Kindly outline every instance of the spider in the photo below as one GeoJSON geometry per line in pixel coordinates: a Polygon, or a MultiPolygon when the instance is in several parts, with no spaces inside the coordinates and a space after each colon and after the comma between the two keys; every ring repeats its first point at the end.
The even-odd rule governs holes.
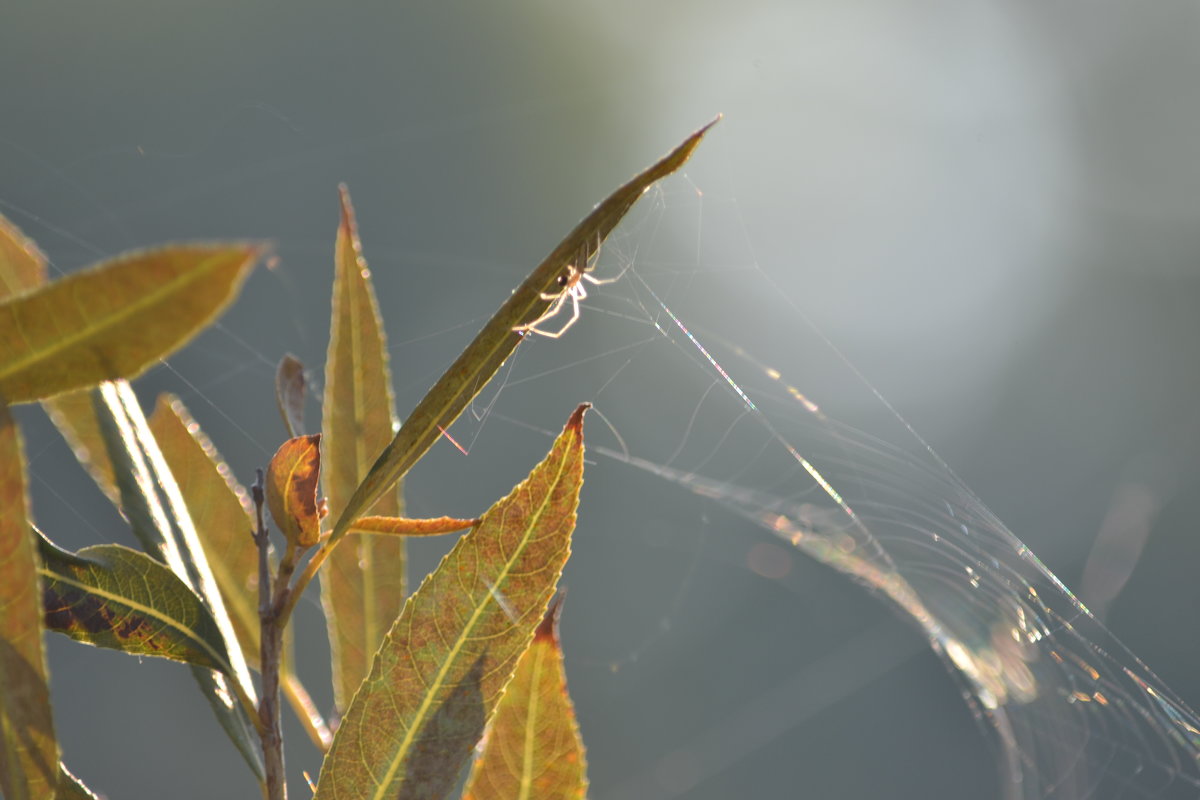
{"type": "Polygon", "coordinates": [[[560,288],[558,292],[545,292],[540,295],[542,299],[553,301],[543,314],[531,322],[515,327],[511,330],[520,333],[537,333],[550,338],[559,338],[579,320],[581,312],[580,302],[588,297],[583,281],[596,286],[614,283],[623,275],[628,265],[617,276],[606,279],[597,279],[590,274],[595,267],[601,251],[597,248],[581,268],[574,263],[568,264],[564,273],[557,278],[557,283],[560,288]],[[570,318],[556,331],[544,329],[541,324],[561,313],[568,298],[570,299],[572,312],[570,318]]]}

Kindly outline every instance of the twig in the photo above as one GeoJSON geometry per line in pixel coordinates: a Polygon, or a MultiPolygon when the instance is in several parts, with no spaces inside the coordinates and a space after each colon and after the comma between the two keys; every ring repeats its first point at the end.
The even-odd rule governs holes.
{"type": "MultiPolygon", "coordinates": [[[[262,696],[258,710],[262,728],[260,735],[266,775],[266,800],[286,800],[287,795],[281,727],[279,676],[282,650],[282,630],[273,600],[269,559],[269,538],[263,515],[264,495],[262,470],[257,470],[257,480],[251,488],[256,511],[257,527],[253,534],[259,553],[259,610],[261,630],[260,649],[262,696]]],[[[286,582],[283,578],[283,563],[275,594],[286,593],[286,582]]],[[[294,556],[288,548],[295,569],[294,556]]]]}

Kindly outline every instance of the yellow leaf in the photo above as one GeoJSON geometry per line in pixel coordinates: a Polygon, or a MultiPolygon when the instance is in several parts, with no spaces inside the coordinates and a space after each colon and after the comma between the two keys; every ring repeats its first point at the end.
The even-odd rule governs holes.
{"type": "Polygon", "coordinates": [[[183,245],[129,253],[0,303],[0,394],[11,404],[49,397],[112,379],[133,377],[187,342],[232,300],[261,252],[256,245],[183,245]]]}
{"type": "MultiPolygon", "coordinates": [[[[340,186],[341,213],[336,240],[331,332],[326,364],[323,410],[323,483],[331,515],[337,515],[393,435],[396,420],[388,364],[386,340],[369,272],[363,258],[348,190],[340,186]]],[[[330,639],[335,706],[342,713],[365,675],[384,635],[400,612],[405,592],[405,546],[401,538],[351,535],[332,552],[321,572],[321,594],[330,639]]],[[[379,514],[398,517],[403,511],[400,485],[384,493],[372,509],[379,514]]]]}
{"type": "Polygon", "coordinates": [[[462,800],[582,800],[587,790],[585,751],[567,689],[557,630],[562,595],[548,611],[504,692],[486,734],[484,748],[475,762],[462,800]]]}
{"type": "Polygon", "coordinates": [[[59,756],[50,706],[46,663],[43,649],[41,593],[35,544],[28,523],[23,453],[19,433],[7,407],[0,402],[0,794],[9,800],[39,800],[53,797],[58,779],[59,756]]]}

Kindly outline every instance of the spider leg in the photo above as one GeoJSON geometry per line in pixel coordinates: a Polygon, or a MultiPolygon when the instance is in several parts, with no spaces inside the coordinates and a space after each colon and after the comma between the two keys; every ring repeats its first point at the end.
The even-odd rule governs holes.
{"type": "Polygon", "coordinates": [[[621,269],[618,274],[610,278],[600,279],[595,277],[589,272],[585,272],[580,275],[581,280],[585,280],[593,285],[597,286],[611,284],[616,282],[632,267],[632,260],[621,269]]]}
{"type": "Polygon", "coordinates": [[[560,312],[568,294],[565,290],[556,295],[547,296],[543,294],[543,299],[552,299],[554,300],[542,315],[530,322],[513,328],[514,332],[542,332],[537,326],[541,323],[555,316],[560,312]]]}
{"type": "Polygon", "coordinates": [[[571,328],[580,317],[581,311],[577,294],[573,291],[574,287],[561,294],[556,302],[551,308],[555,308],[556,312],[560,311],[565,300],[569,297],[572,304],[572,315],[558,331],[550,331],[537,326],[549,318],[553,314],[546,314],[529,324],[513,330],[533,332],[554,339],[560,338],[567,330],[571,328]]]}

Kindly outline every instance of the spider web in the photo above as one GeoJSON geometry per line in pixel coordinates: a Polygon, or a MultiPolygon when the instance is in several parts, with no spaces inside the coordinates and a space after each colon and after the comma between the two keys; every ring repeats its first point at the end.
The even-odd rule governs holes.
{"type": "MultiPolygon", "coordinates": [[[[536,457],[563,411],[582,399],[596,404],[588,425],[590,470],[574,564],[594,558],[608,568],[571,570],[572,611],[600,642],[567,642],[582,671],[582,712],[618,697],[635,693],[687,670],[688,646],[733,640],[746,648],[791,637],[788,632],[738,639],[742,618],[720,620],[724,601],[704,597],[732,567],[768,591],[794,595],[781,618],[805,622],[803,664],[776,653],[760,673],[770,688],[746,691],[694,730],[628,737],[644,752],[634,755],[602,737],[591,743],[596,798],[726,796],[729,775],[745,786],[747,767],[778,743],[824,730],[852,699],[929,648],[944,662],[996,763],[994,774],[975,774],[972,795],[1023,798],[1193,797],[1200,792],[1200,722],[987,508],[808,321],[768,268],[755,261],[735,203],[713,203],[683,179],[651,194],[602,251],[595,275],[622,279],[590,291],[580,319],[559,341],[532,335],[450,432],[468,455],[447,446],[436,449],[408,484],[411,513],[465,513],[501,494],[536,457]],[[920,632],[917,638],[857,607],[845,588],[824,578],[791,562],[792,547],[851,579],[920,632]],[[621,620],[609,629],[587,619],[587,608],[603,608],[621,620]],[[604,772],[605,758],[632,767],[627,774],[604,772]],[[720,635],[705,640],[700,628],[713,625],[720,635]],[[734,231],[724,238],[713,234],[723,224],[734,231]]],[[[324,257],[325,243],[282,248],[284,265],[256,278],[240,308],[140,384],[144,399],[163,389],[179,392],[243,477],[268,458],[283,433],[270,419],[273,366],[283,351],[302,350],[316,378],[320,357],[324,286],[310,298],[310,272],[289,264],[324,257]],[[288,298],[287,324],[255,322],[254,307],[266,297],[288,298]]],[[[402,414],[484,319],[501,286],[521,275],[517,265],[481,281],[479,296],[452,298],[412,324],[400,323],[385,309],[402,414]]],[[[64,485],[52,435],[29,419],[35,494],[50,497],[50,518],[82,523],[82,544],[118,538],[84,506],[85,482],[64,485]]],[[[874,701],[867,715],[891,736],[936,737],[939,724],[961,733],[950,715],[887,722],[883,701],[874,701]]],[[[429,254],[373,252],[367,230],[367,255],[378,273],[396,261],[438,261],[429,254]]],[[[443,255],[439,268],[478,277],[481,264],[443,255]]],[[[439,551],[414,546],[414,573],[433,566],[439,551]]],[[[56,232],[96,258],[106,249],[68,231],[56,232]]],[[[35,235],[38,218],[8,207],[35,235]]],[[[887,757],[869,749],[860,758],[880,765],[887,757]]],[[[958,752],[939,739],[934,758],[958,752]]],[[[843,748],[862,748],[860,726],[843,748]]],[[[807,773],[790,778],[803,786],[817,780],[807,773]]],[[[708,680],[730,682],[719,666],[708,680]]]]}

